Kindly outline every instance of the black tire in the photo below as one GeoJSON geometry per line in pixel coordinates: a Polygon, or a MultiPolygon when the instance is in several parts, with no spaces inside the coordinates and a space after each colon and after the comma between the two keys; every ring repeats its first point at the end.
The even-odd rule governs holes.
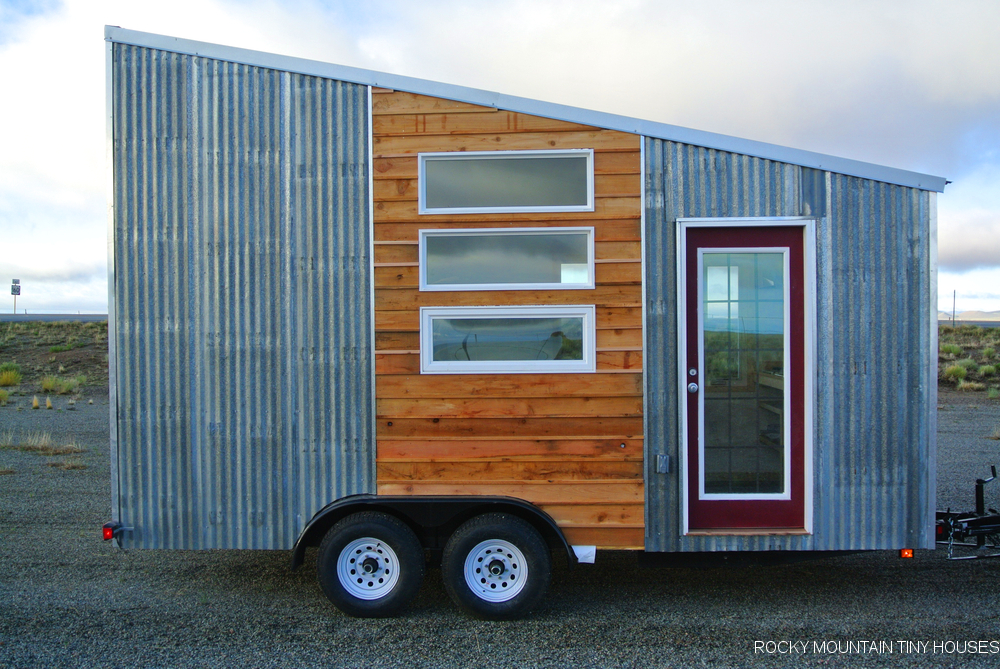
{"type": "Polygon", "coordinates": [[[424,573],[424,555],[422,546],[412,530],[398,519],[385,513],[368,511],[356,513],[341,520],[328,531],[321,543],[317,560],[318,577],[322,590],[329,600],[343,612],[356,617],[387,617],[395,615],[404,609],[418,592],[424,573]]]}
{"type": "Polygon", "coordinates": [[[494,620],[509,620],[524,616],[542,600],[548,588],[551,576],[551,556],[547,545],[536,529],[518,517],[503,513],[489,513],[471,519],[456,530],[445,547],[442,560],[442,576],[447,593],[461,609],[477,617],[494,620]]]}

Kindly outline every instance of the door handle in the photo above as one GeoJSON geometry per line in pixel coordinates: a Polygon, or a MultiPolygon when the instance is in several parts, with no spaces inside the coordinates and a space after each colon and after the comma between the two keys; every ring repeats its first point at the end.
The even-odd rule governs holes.
{"type": "Polygon", "coordinates": [[[689,384],[687,388],[689,393],[693,394],[698,392],[699,388],[698,384],[693,382],[689,384]]]}

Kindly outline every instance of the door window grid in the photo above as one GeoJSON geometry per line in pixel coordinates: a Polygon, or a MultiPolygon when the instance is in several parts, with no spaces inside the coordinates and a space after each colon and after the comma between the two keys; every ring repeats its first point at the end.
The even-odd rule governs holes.
{"type": "Polygon", "coordinates": [[[705,494],[781,494],[785,491],[784,359],[784,322],[783,255],[771,253],[704,253],[703,335],[704,421],[703,445],[704,451],[703,485],[705,494]],[[780,273],[765,277],[761,267],[762,258],[780,273]],[[778,267],[773,266],[774,258],[781,259],[778,267]]]}

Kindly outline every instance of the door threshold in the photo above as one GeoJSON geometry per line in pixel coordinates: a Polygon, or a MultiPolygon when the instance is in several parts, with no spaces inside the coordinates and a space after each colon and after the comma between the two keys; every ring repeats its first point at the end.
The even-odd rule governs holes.
{"type": "Polygon", "coordinates": [[[720,528],[718,529],[706,529],[690,530],[683,536],[767,536],[808,535],[812,533],[803,528],[720,528]]]}

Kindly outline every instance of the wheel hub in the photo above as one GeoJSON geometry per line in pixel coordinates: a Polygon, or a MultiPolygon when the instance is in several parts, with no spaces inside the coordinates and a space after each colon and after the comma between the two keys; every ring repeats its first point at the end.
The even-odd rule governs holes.
{"type": "Polygon", "coordinates": [[[374,600],[386,596],[392,591],[399,579],[398,559],[394,551],[386,544],[373,537],[364,537],[350,542],[342,549],[338,558],[337,572],[340,583],[349,594],[362,600],[374,600]]]}
{"type": "Polygon", "coordinates": [[[465,562],[465,577],[467,585],[481,599],[492,602],[503,602],[512,599],[520,593],[528,579],[528,569],[524,555],[514,544],[503,540],[496,539],[479,543],[469,553],[465,562]]]}

